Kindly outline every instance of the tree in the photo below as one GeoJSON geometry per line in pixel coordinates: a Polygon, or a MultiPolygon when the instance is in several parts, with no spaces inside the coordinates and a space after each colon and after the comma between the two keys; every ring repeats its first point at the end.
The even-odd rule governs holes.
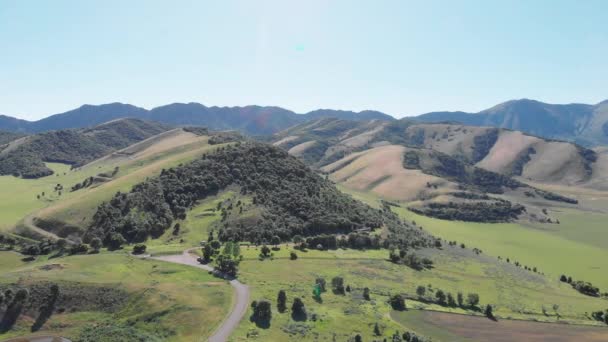
{"type": "Polygon", "coordinates": [[[375,336],[381,336],[381,332],[378,324],[377,321],[374,326],[374,330],[373,331],[375,336]]]}
{"type": "Polygon", "coordinates": [[[370,292],[369,288],[365,287],[363,290],[363,297],[364,299],[369,301],[370,299],[370,292]]]}
{"type": "Polygon", "coordinates": [[[319,285],[321,292],[325,292],[326,290],[326,282],[324,278],[320,277],[319,277],[315,279],[315,284],[319,285]]]}
{"type": "Polygon", "coordinates": [[[295,237],[294,235],[292,239],[294,243],[295,244],[302,244],[304,242],[304,238],[300,235],[295,235],[295,237]]]}
{"type": "Polygon", "coordinates": [[[261,300],[256,303],[255,307],[252,306],[254,310],[252,318],[253,321],[259,324],[266,325],[270,322],[272,316],[271,303],[266,300],[261,300]]]}
{"type": "Polygon", "coordinates": [[[457,304],[452,294],[448,292],[447,295],[447,302],[448,306],[452,307],[456,307],[457,305],[457,304]]]}
{"type": "Polygon", "coordinates": [[[210,242],[209,243],[213,249],[218,250],[220,249],[221,245],[220,241],[216,240],[213,240],[210,242]]]}
{"type": "Polygon", "coordinates": [[[391,307],[395,310],[400,311],[406,310],[406,306],[404,298],[399,294],[394,294],[390,299],[390,303],[391,307]]]}
{"type": "Polygon", "coordinates": [[[59,251],[63,252],[65,248],[67,245],[67,240],[62,238],[56,241],[56,245],[59,250],[59,251]]]}
{"type": "Polygon", "coordinates": [[[278,248],[278,246],[281,242],[281,240],[279,236],[276,235],[272,237],[271,242],[274,246],[276,248],[278,248]]]}
{"type": "Polygon", "coordinates": [[[277,300],[277,305],[278,311],[282,313],[285,312],[287,303],[286,304],[287,300],[286,294],[284,290],[280,290],[278,293],[277,300]]]}
{"type": "Polygon", "coordinates": [[[487,306],[486,304],[485,315],[490,319],[495,320],[495,318],[493,314],[493,308],[489,303],[487,306]]]}
{"type": "Polygon", "coordinates": [[[464,305],[464,300],[462,292],[458,292],[457,295],[457,299],[458,305],[459,307],[463,307],[464,305]]]}
{"type": "Polygon", "coordinates": [[[290,254],[290,260],[297,260],[298,258],[297,254],[296,253],[292,251],[290,254]]]}
{"type": "Polygon", "coordinates": [[[223,255],[219,255],[216,260],[217,264],[217,268],[220,272],[232,277],[236,277],[238,270],[238,261],[232,259],[228,256],[223,255]]]}
{"type": "Polygon", "coordinates": [[[144,254],[146,252],[147,246],[143,244],[137,244],[133,246],[133,254],[136,255],[144,254]]]}
{"type": "Polygon", "coordinates": [[[102,246],[102,242],[100,238],[96,237],[90,241],[90,245],[93,249],[95,253],[98,253],[100,249],[102,246]]]}
{"type": "Polygon", "coordinates": [[[211,260],[214,254],[214,250],[210,245],[208,242],[202,249],[202,253],[203,255],[202,259],[203,263],[209,263],[211,260]]]}
{"type": "Polygon", "coordinates": [[[301,298],[297,297],[295,297],[293,302],[291,310],[292,310],[292,317],[297,320],[301,320],[306,318],[306,311],[305,306],[301,298]]]}
{"type": "Polygon", "coordinates": [[[357,334],[355,337],[355,342],[361,342],[363,341],[361,335],[357,334]]]}
{"type": "Polygon", "coordinates": [[[271,252],[270,248],[265,245],[263,245],[261,249],[261,253],[260,255],[264,258],[269,257],[271,252]]]}
{"type": "Polygon", "coordinates": [[[345,292],[344,283],[344,279],[341,277],[336,277],[332,278],[332,287],[335,292],[340,294],[344,294],[345,292]]]}
{"type": "Polygon", "coordinates": [[[426,291],[426,287],[424,286],[418,286],[416,290],[417,295],[421,298],[423,298],[425,295],[426,291]]]}
{"type": "Polygon", "coordinates": [[[469,293],[467,296],[467,304],[471,307],[476,307],[479,303],[479,295],[476,293],[469,293]]]}
{"type": "Polygon", "coordinates": [[[126,241],[124,237],[119,233],[113,233],[108,240],[107,245],[109,250],[115,250],[120,249],[122,245],[126,243],[126,241]]]}
{"type": "Polygon", "coordinates": [[[437,301],[440,305],[445,305],[446,303],[446,297],[445,293],[441,290],[437,290],[435,294],[437,301]]]}

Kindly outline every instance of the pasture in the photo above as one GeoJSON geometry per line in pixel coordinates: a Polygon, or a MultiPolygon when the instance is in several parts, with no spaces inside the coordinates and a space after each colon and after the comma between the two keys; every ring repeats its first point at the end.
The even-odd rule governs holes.
{"type": "MultiPolygon", "coordinates": [[[[102,325],[110,322],[114,325],[124,325],[168,341],[186,341],[203,340],[213,332],[230,310],[232,301],[232,290],[226,281],[220,280],[196,268],[158,261],[137,259],[121,252],[74,256],[49,259],[41,257],[37,261],[26,263],[14,252],[0,252],[0,270],[3,275],[0,281],[0,286],[10,284],[25,286],[42,282],[50,282],[57,283],[61,292],[62,287],[75,287],[83,289],[90,287],[106,287],[125,291],[129,293],[128,301],[123,303],[118,312],[90,311],[80,311],[77,307],[61,313],[55,313],[38,333],[43,335],[58,334],[74,339],[85,329],[91,329],[91,323],[102,325]]],[[[23,335],[30,333],[31,317],[22,317],[8,334],[0,335],[0,339],[23,335]]]]}

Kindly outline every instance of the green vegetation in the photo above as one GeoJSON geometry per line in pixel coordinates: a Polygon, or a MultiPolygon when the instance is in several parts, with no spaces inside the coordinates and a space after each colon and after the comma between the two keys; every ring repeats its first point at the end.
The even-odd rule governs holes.
{"type": "Polygon", "coordinates": [[[132,119],[110,122],[90,129],[54,131],[38,134],[30,137],[22,143],[4,153],[0,154],[0,175],[12,175],[25,178],[37,178],[52,175],[53,170],[45,166],[44,162],[51,162],[68,164],[74,167],[78,167],[112,152],[167,130],[167,126],[132,119]]]}
{"type": "Polygon", "coordinates": [[[258,217],[257,222],[233,224],[227,222],[219,229],[218,238],[223,241],[249,241],[258,244],[270,241],[276,236],[285,242],[295,235],[316,235],[322,233],[348,233],[360,229],[372,230],[386,225],[392,237],[388,239],[397,244],[413,246],[428,246],[431,240],[423,233],[401,223],[395,216],[387,212],[373,209],[341,193],[329,182],[311,171],[302,163],[278,148],[251,142],[223,148],[189,164],[163,171],[160,176],[135,186],[130,193],[117,193],[113,199],[99,206],[85,237],[86,241],[98,236],[107,245],[114,234],[121,234],[127,241],[142,242],[149,237],[158,238],[178,219],[185,219],[187,211],[196,205],[197,201],[216,194],[231,185],[239,185],[241,193],[251,196],[253,203],[263,208],[263,214],[258,217]]]}
{"type": "Polygon", "coordinates": [[[45,313],[44,307],[51,304],[53,283],[58,286],[58,295],[54,305],[55,309],[42,326],[41,332],[60,334],[74,340],[92,341],[102,337],[108,340],[106,333],[113,331],[121,336],[149,336],[158,340],[169,341],[196,340],[211,335],[230,309],[232,294],[229,284],[195,268],[151,260],[140,260],[121,253],[105,253],[47,259],[41,256],[34,262],[23,262],[15,252],[0,252],[0,270],[3,275],[0,284],[3,294],[5,289],[10,288],[15,292],[19,289],[27,289],[29,294],[24,306],[22,315],[8,333],[0,334],[0,339],[29,333],[38,316],[45,313]],[[118,327],[129,327],[123,330],[118,327]]]}

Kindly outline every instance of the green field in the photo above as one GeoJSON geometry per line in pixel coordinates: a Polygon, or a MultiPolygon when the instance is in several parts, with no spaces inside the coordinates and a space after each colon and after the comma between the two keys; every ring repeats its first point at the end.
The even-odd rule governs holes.
{"type": "MultiPolygon", "coordinates": [[[[479,293],[482,305],[494,304],[496,314],[502,318],[525,319],[553,322],[558,321],[552,306],[558,305],[559,321],[590,324],[585,312],[599,310],[606,306],[606,301],[584,296],[556,280],[525,271],[509,264],[497,262],[493,257],[475,254],[470,250],[457,247],[449,247],[440,252],[429,250],[419,252],[428,255],[435,261],[435,268],[427,271],[416,271],[404,266],[390,263],[387,259],[388,251],[384,250],[356,251],[350,250],[296,252],[300,258],[289,261],[290,246],[282,246],[281,251],[275,251],[272,260],[259,261],[259,249],[252,247],[240,247],[245,260],[241,264],[239,278],[252,287],[252,300],[268,299],[275,305],[278,291],[283,288],[287,293],[289,307],[294,296],[301,296],[310,312],[318,316],[317,322],[294,322],[287,313],[280,313],[274,308],[270,329],[260,328],[248,320],[241,322],[240,328],[233,336],[233,341],[243,341],[254,335],[259,340],[283,340],[294,338],[301,340],[330,340],[335,333],[338,340],[344,340],[355,333],[361,334],[365,340],[372,340],[373,325],[377,322],[386,328],[387,337],[395,331],[404,329],[390,319],[389,294],[402,293],[415,298],[415,289],[420,285],[449,292],[455,295],[458,291],[479,293]],[[329,291],[323,295],[323,303],[316,303],[311,294],[314,279],[320,275],[330,283],[332,277],[341,275],[353,290],[345,295],[335,295],[329,291]],[[370,287],[372,302],[364,301],[361,297],[363,287],[370,287]]],[[[445,307],[408,299],[407,304],[410,308],[465,313],[462,309],[445,307]]],[[[469,314],[477,314],[471,311],[465,311],[469,314]]]]}
{"type": "MultiPolygon", "coordinates": [[[[530,267],[536,267],[550,278],[557,279],[563,273],[580,280],[588,281],[608,292],[608,264],[604,261],[608,259],[608,215],[594,212],[587,212],[571,209],[552,209],[552,215],[560,219],[560,224],[527,224],[513,223],[497,224],[439,220],[415,214],[405,208],[408,204],[403,204],[401,208],[394,207],[393,210],[409,221],[414,221],[432,234],[447,240],[463,243],[470,248],[479,248],[486,254],[496,257],[508,258],[530,267]]],[[[356,192],[340,186],[340,189],[373,206],[378,206],[378,198],[371,194],[356,192]]]]}
{"type": "Polygon", "coordinates": [[[104,159],[77,170],[70,170],[69,165],[50,163],[46,164],[57,174],[38,179],[23,179],[10,176],[0,176],[0,185],[3,190],[0,194],[0,227],[0,231],[6,232],[17,226],[28,227],[20,222],[30,214],[47,219],[54,219],[78,226],[86,225],[99,203],[110,198],[118,191],[127,191],[134,185],[148,177],[156,175],[164,168],[172,167],[181,163],[185,163],[221,145],[212,146],[207,144],[207,140],[202,137],[200,141],[156,153],[151,153],[141,158],[132,159],[126,158],[104,159]],[[100,173],[111,171],[117,166],[121,169],[112,181],[74,192],[69,192],[72,186],[100,173]],[[64,189],[60,195],[53,188],[58,184],[63,185],[64,189]],[[42,193],[46,194],[39,199],[36,197],[42,193]]]}
{"type": "MultiPolygon", "coordinates": [[[[129,299],[117,313],[109,313],[98,311],[68,311],[54,314],[38,334],[56,333],[71,338],[77,337],[81,331],[92,323],[110,322],[116,325],[125,324],[152,335],[170,341],[204,341],[218,326],[230,309],[232,301],[232,290],[226,281],[219,280],[196,268],[157,261],[136,259],[120,252],[56,258],[48,260],[42,256],[38,261],[27,263],[21,261],[21,257],[12,252],[0,252],[0,271],[3,275],[0,284],[17,284],[24,286],[41,282],[58,282],[61,291],[62,284],[85,286],[108,286],[112,288],[125,290],[130,294],[129,299]]],[[[0,335],[0,339],[27,334],[32,321],[23,316],[12,331],[4,335],[0,335]]]]}

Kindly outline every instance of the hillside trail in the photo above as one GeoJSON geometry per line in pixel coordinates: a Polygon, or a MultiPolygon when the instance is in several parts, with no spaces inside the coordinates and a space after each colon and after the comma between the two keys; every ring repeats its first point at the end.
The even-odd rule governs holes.
{"type": "Polygon", "coordinates": [[[182,254],[176,255],[168,255],[148,258],[156,260],[180,264],[196,267],[207,271],[214,272],[216,275],[228,280],[236,293],[236,300],[230,313],[220,326],[208,340],[210,342],[225,342],[237,327],[241,320],[245,315],[248,309],[250,297],[250,290],[248,286],[226,275],[219,272],[212,267],[205,265],[199,263],[194,255],[189,253],[197,248],[186,249],[182,254]]]}
{"type": "MultiPolygon", "coordinates": [[[[54,241],[60,239],[62,238],[60,237],[55,234],[45,230],[44,229],[37,226],[36,225],[34,221],[35,216],[35,213],[33,213],[28,215],[23,219],[22,224],[25,228],[30,230],[44,237],[54,241]]],[[[70,242],[69,240],[66,241],[70,242]]]]}

